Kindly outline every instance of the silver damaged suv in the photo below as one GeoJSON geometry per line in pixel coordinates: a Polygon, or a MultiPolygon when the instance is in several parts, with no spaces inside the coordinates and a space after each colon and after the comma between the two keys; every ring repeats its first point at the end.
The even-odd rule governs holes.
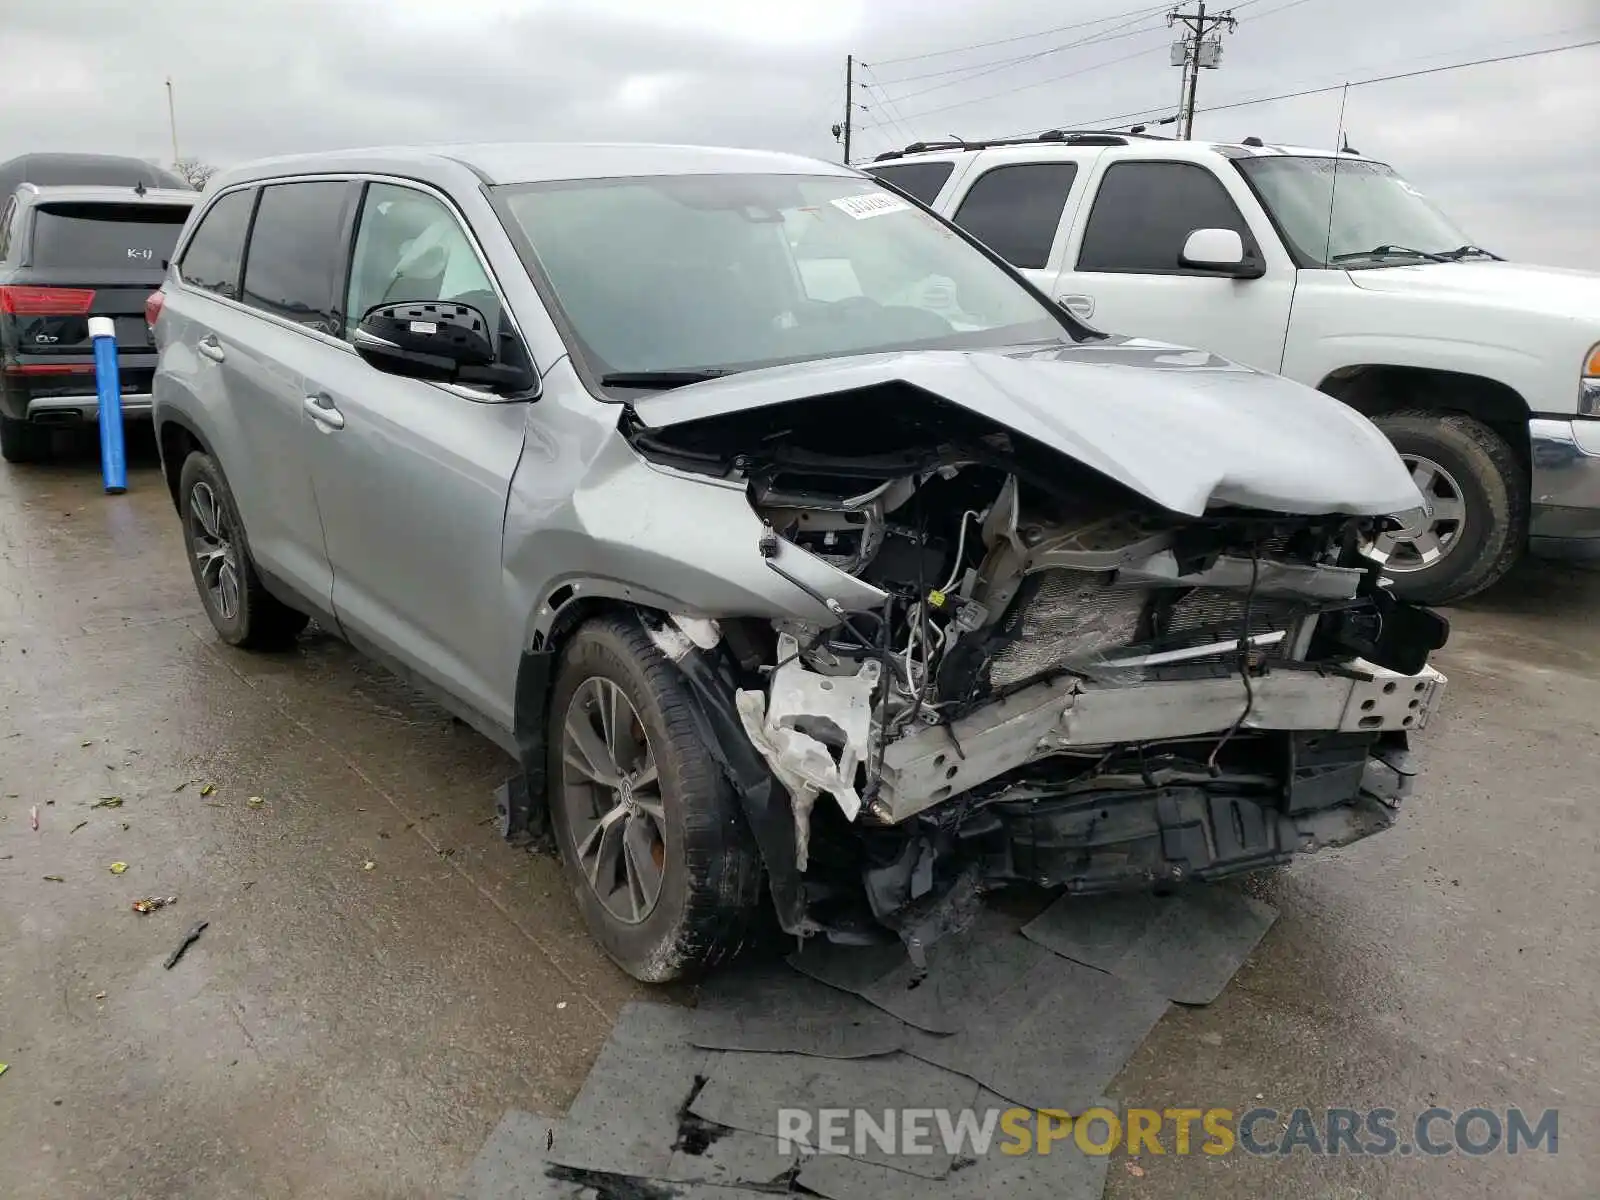
{"type": "Polygon", "coordinates": [[[1426,661],[1448,632],[1441,617],[1390,594],[1374,537],[1423,501],[1389,442],[1365,419],[1326,394],[1189,349],[1104,335],[1080,325],[969,236],[887,187],[846,167],[777,154],[681,147],[500,145],[353,151],[259,162],[222,173],[188,223],[156,302],[154,416],[200,599],[223,640],[250,649],[284,646],[312,619],[424,688],[520,761],[503,801],[507,834],[552,836],[595,938],[638,979],[666,981],[727,960],[758,926],[767,903],[787,933],[927,945],[985,890],[1026,883],[1086,892],[1211,880],[1388,827],[1414,773],[1406,742],[1437,706],[1445,680],[1426,661]]]}

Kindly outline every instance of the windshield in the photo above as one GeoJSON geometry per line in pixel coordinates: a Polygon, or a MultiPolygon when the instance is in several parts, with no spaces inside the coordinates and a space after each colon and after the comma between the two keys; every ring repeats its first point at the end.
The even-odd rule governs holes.
{"type": "Polygon", "coordinates": [[[739,370],[800,360],[908,348],[965,348],[1064,338],[1064,322],[975,247],[934,217],[871,181],[849,177],[709,174],[570,181],[498,189],[512,218],[530,245],[594,375],[739,370]]]}
{"type": "Polygon", "coordinates": [[[1389,166],[1365,160],[1324,157],[1268,156],[1235,160],[1303,261],[1315,266],[1372,267],[1416,261],[1419,255],[1400,253],[1401,249],[1435,255],[1469,246],[1471,239],[1389,166]],[[1383,247],[1388,253],[1368,254],[1383,247]]]}

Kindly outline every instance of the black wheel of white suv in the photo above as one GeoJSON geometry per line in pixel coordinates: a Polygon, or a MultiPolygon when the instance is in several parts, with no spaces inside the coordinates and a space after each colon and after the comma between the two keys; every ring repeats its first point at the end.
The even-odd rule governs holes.
{"type": "Polygon", "coordinates": [[[1508,571],[1521,551],[1528,501],[1524,473],[1514,451],[1498,434],[1477,420],[1461,414],[1408,410],[1379,415],[1372,420],[1390,438],[1433,511],[1413,519],[1405,529],[1378,540],[1389,555],[1386,571],[1398,596],[1425,603],[1451,603],[1490,587],[1508,571]]]}
{"type": "Polygon", "coordinates": [[[551,695],[548,732],[548,794],[553,828],[577,903],[595,939],[617,964],[640,981],[657,983],[693,977],[735,956],[752,932],[762,906],[762,874],[759,856],[733,791],[698,732],[685,683],[636,619],[607,615],[577,629],[565,645],[551,695]]]}
{"type": "Polygon", "coordinates": [[[212,457],[196,451],[186,458],[180,471],[179,507],[192,574],[205,611],[222,640],[245,649],[280,649],[292,642],[308,623],[308,616],[286,605],[267,592],[251,560],[244,531],[231,491],[212,457]]]}

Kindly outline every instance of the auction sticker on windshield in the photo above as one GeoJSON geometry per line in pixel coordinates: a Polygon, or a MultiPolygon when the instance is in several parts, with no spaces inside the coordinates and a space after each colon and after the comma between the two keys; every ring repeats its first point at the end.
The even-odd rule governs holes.
{"type": "Polygon", "coordinates": [[[913,206],[893,196],[882,194],[868,194],[836,198],[831,201],[833,205],[853,218],[859,220],[908,210],[913,206]]]}

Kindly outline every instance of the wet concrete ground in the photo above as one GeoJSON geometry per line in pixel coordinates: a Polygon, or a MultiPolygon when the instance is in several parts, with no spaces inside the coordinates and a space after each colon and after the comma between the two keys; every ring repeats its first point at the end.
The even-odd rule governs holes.
{"type": "MultiPolygon", "coordinates": [[[[492,827],[492,791],[512,767],[500,752],[329,637],[312,634],[287,656],[247,656],[217,643],[192,591],[175,516],[147,445],[137,442],[129,495],[105,498],[91,451],[44,468],[0,468],[0,1062],[0,1198],[428,1197],[447,1192],[507,1108],[559,1114],[570,1103],[622,1002],[643,994],[591,946],[553,862],[509,849],[492,827]],[[197,920],[211,924],[175,969],[161,962],[197,920]],[[128,907],[140,895],[179,895],[176,907],[142,917],[128,907]]],[[[1600,852],[1600,575],[1533,567],[1454,613],[1455,637],[1439,663],[1452,679],[1444,717],[1424,734],[1425,787],[1396,829],[1364,844],[1298,864],[1265,885],[1283,915],[1216,1005],[1170,1013],[1115,1085],[1123,1104],[1159,1108],[1395,1108],[1406,1119],[1429,1107],[1560,1108],[1560,1153],[1429,1159],[1117,1157],[1108,1197],[1592,1197],[1600,1182],[1600,852]]]]}

